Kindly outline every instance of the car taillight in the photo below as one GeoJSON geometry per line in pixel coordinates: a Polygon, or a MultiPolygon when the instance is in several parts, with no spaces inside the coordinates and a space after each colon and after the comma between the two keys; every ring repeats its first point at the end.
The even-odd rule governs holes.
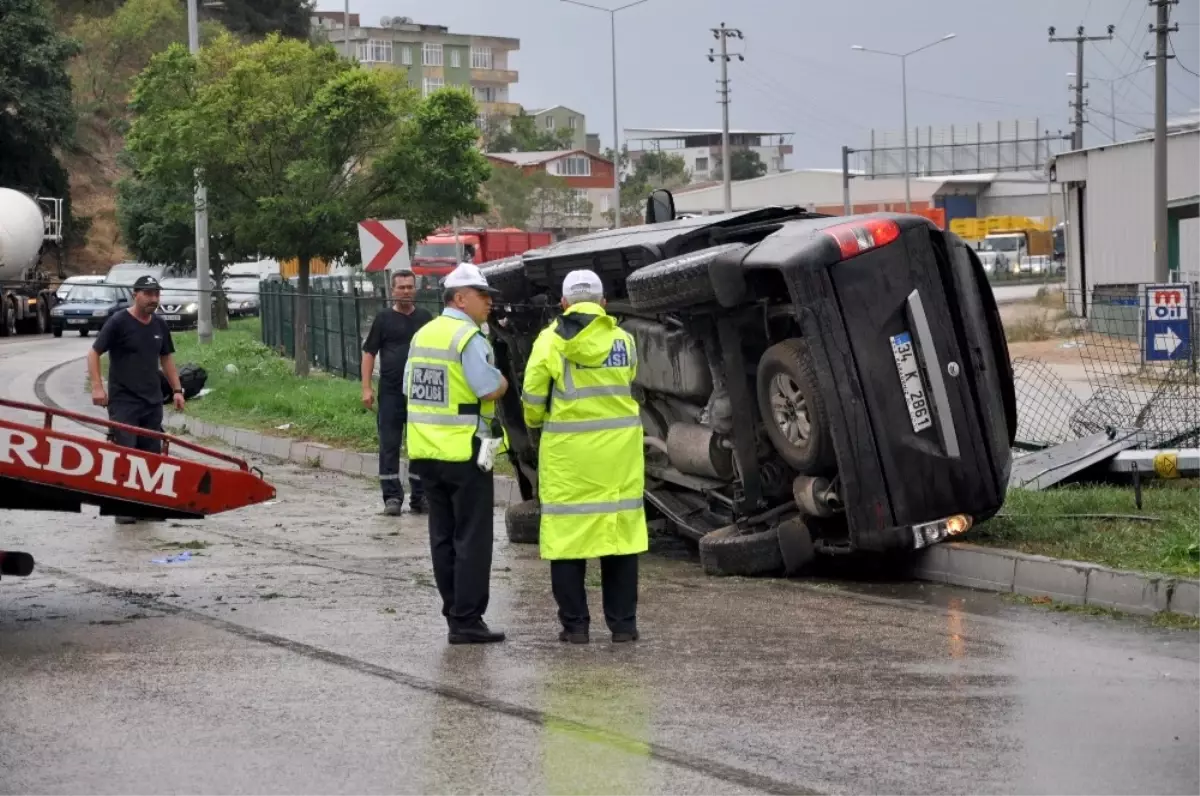
{"type": "Polygon", "coordinates": [[[830,236],[838,244],[843,260],[894,241],[900,236],[899,224],[889,219],[864,219],[864,220],[841,224],[826,228],[822,232],[830,236]]]}

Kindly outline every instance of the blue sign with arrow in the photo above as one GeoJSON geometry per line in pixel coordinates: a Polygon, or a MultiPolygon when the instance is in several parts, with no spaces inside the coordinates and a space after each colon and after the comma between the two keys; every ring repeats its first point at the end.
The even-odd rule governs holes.
{"type": "Polygon", "coordinates": [[[1190,310],[1191,306],[1191,286],[1187,284],[1144,285],[1145,324],[1143,356],[1145,362],[1166,362],[1190,359],[1191,351],[1190,310]]]}

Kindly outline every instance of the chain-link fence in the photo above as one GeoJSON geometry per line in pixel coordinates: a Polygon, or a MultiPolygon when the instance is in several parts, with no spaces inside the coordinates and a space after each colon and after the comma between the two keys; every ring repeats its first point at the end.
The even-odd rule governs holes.
{"type": "MultiPolygon", "coordinates": [[[[286,357],[295,358],[295,321],[296,307],[300,301],[307,301],[309,310],[308,347],[312,365],[331,374],[357,380],[360,376],[362,345],[376,315],[386,309],[390,302],[385,281],[377,280],[362,286],[353,285],[342,288],[315,286],[304,296],[289,282],[265,282],[261,284],[260,302],[262,341],[286,357]]],[[[418,290],[416,303],[436,315],[442,311],[441,294],[434,288],[423,286],[418,290]]]]}
{"type": "Polygon", "coordinates": [[[1037,449],[1111,429],[1139,429],[1142,433],[1140,448],[1162,448],[1200,445],[1200,377],[1197,366],[1200,338],[1196,315],[1200,308],[1200,292],[1193,283],[1188,297],[1183,289],[1149,292],[1139,285],[1111,285],[1095,288],[1090,295],[1045,293],[1030,304],[1034,313],[1005,324],[1009,333],[1018,402],[1018,448],[1037,449]],[[1045,330],[1044,336],[1013,335],[1014,328],[1026,331],[1041,324],[1045,330]],[[1165,301],[1166,311],[1160,314],[1155,300],[1165,301]],[[1086,311],[1078,318],[1066,308],[1086,311]],[[1157,300],[1155,294],[1174,293],[1157,300]]]}

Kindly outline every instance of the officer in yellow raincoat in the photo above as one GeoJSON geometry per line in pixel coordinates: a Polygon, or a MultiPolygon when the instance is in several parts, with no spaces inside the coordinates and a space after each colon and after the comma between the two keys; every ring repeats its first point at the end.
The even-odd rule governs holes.
{"type": "Polygon", "coordinates": [[[562,313],[536,340],[525,373],[522,400],[525,423],[532,429],[541,429],[538,469],[541,557],[550,561],[552,586],[563,628],[560,641],[588,643],[590,622],[585,587],[586,559],[600,559],[604,614],[614,642],[629,642],[639,638],[636,620],[638,555],[648,549],[648,536],[643,506],[644,471],[643,434],[638,405],[630,393],[637,362],[634,340],[606,313],[602,282],[593,271],[579,270],[569,273],[563,283],[562,313]]]}

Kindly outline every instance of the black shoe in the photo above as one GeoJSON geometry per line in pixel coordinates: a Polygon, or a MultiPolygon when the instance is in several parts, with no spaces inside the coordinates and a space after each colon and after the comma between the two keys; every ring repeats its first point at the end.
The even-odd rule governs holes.
{"type": "Polygon", "coordinates": [[[506,637],[503,632],[493,631],[481,620],[474,624],[453,629],[448,633],[448,643],[453,644],[476,644],[495,643],[504,641],[506,637]]]}
{"type": "Polygon", "coordinates": [[[425,514],[427,509],[425,498],[414,498],[416,497],[410,499],[410,512],[413,514],[425,514]]]}
{"type": "Polygon", "coordinates": [[[640,637],[638,632],[636,629],[630,632],[614,632],[612,635],[612,643],[627,643],[637,641],[640,637]]]}
{"type": "Polygon", "coordinates": [[[588,644],[590,641],[589,633],[586,631],[571,631],[564,628],[559,635],[559,641],[574,644],[588,644]]]}
{"type": "Polygon", "coordinates": [[[119,525],[131,525],[137,523],[137,519],[133,517],[117,516],[115,519],[115,523],[119,525]]]}
{"type": "Polygon", "coordinates": [[[385,505],[384,514],[388,516],[400,516],[402,512],[402,500],[398,499],[390,499],[385,501],[385,505]]]}

